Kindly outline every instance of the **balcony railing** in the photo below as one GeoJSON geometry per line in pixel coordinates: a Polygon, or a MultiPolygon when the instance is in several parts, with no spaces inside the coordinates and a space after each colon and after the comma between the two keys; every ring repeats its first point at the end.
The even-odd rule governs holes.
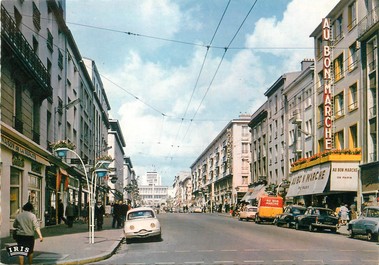
{"type": "Polygon", "coordinates": [[[378,6],[369,13],[368,13],[366,17],[365,17],[359,22],[358,27],[358,37],[360,37],[368,31],[378,22],[378,18],[379,6],[378,6]]]}
{"type": "Polygon", "coordinates": [[[28,72],[31,73],[42,89],[41,93],[45,98],[52,95],[52,89],[50,85],[50,75],[48,71],[39,58],[34,52],[32,48],[22,33],[17,27],[15,22],[2,5],[1,7],[1,36],[8,44],[15,53],[25,67],[28,72]]]}

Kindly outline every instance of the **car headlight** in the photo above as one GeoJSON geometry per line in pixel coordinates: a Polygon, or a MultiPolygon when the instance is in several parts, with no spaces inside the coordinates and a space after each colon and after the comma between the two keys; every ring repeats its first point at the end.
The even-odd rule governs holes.
{"type": "Polygon", "coordinates": [[[129,228],[130,230],[134,230],[135,229],[134,225],[130,225],[129,228]]]}
{"type": "Polygon", "coordinates": [[[151,223],[150,226],[151,228],[155,228],[156,227],[155,223],[151,223]]]}

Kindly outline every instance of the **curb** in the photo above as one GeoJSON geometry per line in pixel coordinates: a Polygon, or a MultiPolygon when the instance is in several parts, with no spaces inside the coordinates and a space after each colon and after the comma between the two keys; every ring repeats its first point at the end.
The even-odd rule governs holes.
{"type": "Polygon", "coordinates": [[[109,258],[115,253],[118,248],[122,243],[124,238],[120,236],[120,238],[118,241],[118,242],[113,243],[111,247],[108,249],[110,249],[108,253],[102,255],[98,255],[90,258],[85,258],[79,259],[67,260],[60,262],[59,261],[53,264],[64,265],[83,264],[87,264],[89,263],[101,261],[109,258]]]}

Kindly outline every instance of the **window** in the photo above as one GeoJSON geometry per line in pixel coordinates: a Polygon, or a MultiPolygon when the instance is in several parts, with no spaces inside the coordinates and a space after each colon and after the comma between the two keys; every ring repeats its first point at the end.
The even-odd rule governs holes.
{"type": "Polygon", "coordinates": [[[35,54],[38,54],[39,44],[37,39],[33,36],[33,50],[35,54]]]}
{"type": "Polygon", "coordinates": [[[321,59],[322,58],[323,46],[322,36],[321,36],[317,39],[316,46],[316,55],[317,59],[321,59]]]}
{"type": "Polygon", "coordinates": [[[323,71],[323,70],[319,72],[318,75],[318,79],[317,92],[321,93],[322,91],[323,93],[324,86],[323,71]]]}
{"type": "Polygon", "coordinates": [[[357,148],[358,146],[357,128],[357,124],[356,124],[352,126],[350,126],[349,131],[349,148],[357,148]]]}
{"type": "Polygon", "coordinates": [[[53,37],[49,29],[47,29],[47,48],[51,51],[49,52],[53,52],[53,37]]]}
{"type": "Polygon", "coordinates": [[[59,49],[58,52],[58,65],[61,70],[63,69],[63,55],[61,51],[59,49]]]}
{"type": "Polygon", "coordinates": [[[38,8],[34,2],[33,3],[33,23],[37,31],[39,31],[41,28],[40,22],[41,18],[41,14],[38,8]]]}
{"type": "Polygon", "coordinates": [[[323,104],[320,104],[318,107],[318,124],[317,122],[318,127],[322,127],[323,126],[324,118],[324,108],[323,104]]]}
{"type": "Polygon", "coordinates": [[[357,83],[355,83],[349,87],[348,102],[348,107],[349,111],[350,111],[354,110],[358,108],[358,101],[357,90],[357,83]]]}
{"type": "Polygon", "coordinates": [[[249,148],[248,143],[242,143],[242,153],[248,153],[249,152],[249,148]]]}
{"type": "Polygon", "coordinates": [[[14,168],[11,168],[10,177],[10,219],[14,219],[19,212],[21,207],[21,192],[20,194],[21,188],[21,171],[14,168]]]}
{"type": "Polygon", "coordinates": [[[354,1],[350,6],[349,4],[348,11],[348,29],[350,30],[356,26],[357,24],[356,4],[356,1],[354,1]]]}
{"type": "Polygon", "coordinates": [[[343,72],[344,67],[343,64],[343,53],[342,53],[334,60],[333,64],[333,68],[334,80],[337,81],[343,78],[344,73],[343,72]]]}
{"type": "Polygon", "coordinates": [[[334,114],[336,119],[344,115],[344,107],[343,94],[342,92],[340,93],[334,97],[334,114]]]}
{"type": "Polygon", "coordinates": [[[41,178],[37,176],[33,175],[29,175],[29,179],[28,194],[29,192],[28,200],[34,207],[34,212],[38,219],[41,219],[41,203],[42,199],[41,194],[41,178]]]}
{"type": "Polygon", "coordinates": [[[21,29],[22,21],[22,16],[16,7],[15,9],[14,7],[14,13],[17,30],[18,28],[19,30],[21,29]]]}
{"type": "Polygon", "coordinates": [[[341,14],[334,22],[333,25],[333,37],[335,42],[337,42],[343,38],[343,18],[341,14]]]}
{"type": "Polygon", "coordinates": [[[344,137],[343,130],[340,131],[335,134],[335,148],[338,149],[343,149],[344,147],[344,137]]]}
{"type": "Polygon", "coordinates": [[[348,67],[349,71],[353,71],[358,65],[358,55],[356,42],[354,42],[354,44],[349,47],[349,52],[348,67]]]}

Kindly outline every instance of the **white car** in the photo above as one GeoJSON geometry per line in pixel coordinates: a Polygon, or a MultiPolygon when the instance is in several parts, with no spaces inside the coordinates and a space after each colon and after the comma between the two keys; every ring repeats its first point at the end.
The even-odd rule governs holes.
{"type": "Polygon", "coordinates": [[[258,207],[254,206],[244,206],[239,213],[239,218],[240,222],[242,220],[250,221],[248,220],[254,220],[257,212],[258,211],[258,207]]]}
{"type": "Polygon", "coordinates": [[[160,223],[156,216],[155,212],[152,208],[148,207],[138,207],[140,208],[135,208],[128,211],[126,216],[126,220],[124,224],[124,235],[127,242],[131,239],[138,238],[144,238],[151,237],[156,239],[160,241],[162,234],[160,223]]]}

